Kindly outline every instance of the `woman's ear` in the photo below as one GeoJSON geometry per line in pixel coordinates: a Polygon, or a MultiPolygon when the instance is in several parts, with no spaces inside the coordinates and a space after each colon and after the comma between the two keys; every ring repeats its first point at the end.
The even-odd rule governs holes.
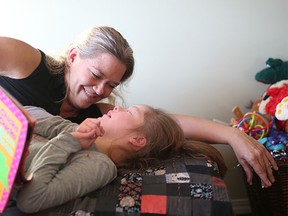
{"type": "Polygon", "coordinates": [[[129,141],[132,145],[138,149],[142,148],[146,145],[147,141],[145,137],[141,136],[134,136],[130,138],[129,141]]]}
{"type": "Polygon", "coordinates": [[[73,49],[70,49],[68,53],[67,58],[68,65],[70,65],[74,60],[77,54],[77,49],[75,48],[71,48],[73,49]]]}

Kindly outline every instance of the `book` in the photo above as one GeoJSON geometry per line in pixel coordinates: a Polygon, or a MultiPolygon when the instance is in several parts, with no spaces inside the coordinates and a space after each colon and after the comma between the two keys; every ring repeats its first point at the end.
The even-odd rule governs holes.
{"type": "Polygon", "coordinates": [[[28,146],[30,142],[33,130],[35,125],[35,121],[19,102],[0,86],[0,213],[3,213],[8,202],[13,188],[16,184],[20,185],[26,181],[27,181],[24,176],[24,167],[25,159],[29,152],[28,150],[28,146]]]}

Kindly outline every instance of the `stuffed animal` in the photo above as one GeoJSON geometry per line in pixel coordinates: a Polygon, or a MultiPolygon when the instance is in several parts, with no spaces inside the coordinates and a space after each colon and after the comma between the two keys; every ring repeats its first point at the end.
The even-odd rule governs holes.
{"type": "Polygon", "coordinates": [[[259,105],[259,112],[264,115],[268,113],[271,117],[275,117],[277,121],[276,122],[277,127],[279,130],[283,130],[287,132],[288,132],[288,118],[282,116],[288,116],[286,106],[287,106],[286,100],[282,101],[282,100],[288,96],[288,78],[287,80],[283,80],[276,83],[272,85],[267,89],[262,98],[262,100],[259,105]],[[279,117],[281,113],[281,118],[279,118],[279,117]],[[278,112],[277,116],[276,114],[278,112]],[[276,111],[278,108],[277,112],[276,111]]]}
{"type": "Polygon", "coordinates": [[[258,81],[267,84],[273,84],[279,81],[284,80],[288,80],[288,61],[283,61],[280,59],[269,58],[266,62],[266,68],[256,73],[255,78],[258,81]]]}
{"type": "Polygon", "coordinates": [[[281,102],[278,105],[277,103],[275,115],[278,120],[288,120],[288,96],[284,98],[283,98],[281,102]]]}
{"type": "Polygon", "coordinates": [[[258,140],[261,143],[270,151],[272,155],[277,161],[282,160],[287,161],[288,159],[288,99],[288,79],[282,80],[275,83],[268,88],[264,94],[259,104],[259,112],[264,115],[271,115],[271,124],[269,132],[266,136],[258,140]]]}

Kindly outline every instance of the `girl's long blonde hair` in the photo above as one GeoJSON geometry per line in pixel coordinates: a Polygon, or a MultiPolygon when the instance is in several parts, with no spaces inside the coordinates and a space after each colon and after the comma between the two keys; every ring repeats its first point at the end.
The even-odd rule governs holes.
{"type": "Polygon", "coordinates": [[[160,109],[155,109],[151,107],[148,107],[150,110],[144,113],[145,120],[144,124],[139,128],[136,129],[145,136],[147,140],[147,145],[136,153],[131,153],[132,156],[127,159],[124,163],[118,164],[118,168],[143,169],[155,165],[160,162],[164,160],[168,160],[177,155],[185,155],[199,159],[208,159],[216,162],[219,168],[221,176],[224,176],[227,170],[224,160],[222,156],[219,151],[209,144],[188,139],[185,139],[183,131],[179,125],[169,114],[164,111],[160,109]]]}

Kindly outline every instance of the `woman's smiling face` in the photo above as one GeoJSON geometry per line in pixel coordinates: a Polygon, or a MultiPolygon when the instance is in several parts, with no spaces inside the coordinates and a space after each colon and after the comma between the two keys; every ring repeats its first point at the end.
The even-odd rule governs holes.
{"type": "Polygon", "coordinates": [[[69,88],[68,94],[68,99],[72,106],[78,109],[86,108],[99,101],[104,98],[108,97],[111,93],[115,87],[119,85],[124,74],[126,70],[126,66],[121,62],[114,56],[110,54],[106,53],[102,53],[92,58],[86,58],[84,59],[79,57],[78,52],[76,48],[70,50],[68,57],[69,69],[66,78],[67,85],[69,88]]]}

